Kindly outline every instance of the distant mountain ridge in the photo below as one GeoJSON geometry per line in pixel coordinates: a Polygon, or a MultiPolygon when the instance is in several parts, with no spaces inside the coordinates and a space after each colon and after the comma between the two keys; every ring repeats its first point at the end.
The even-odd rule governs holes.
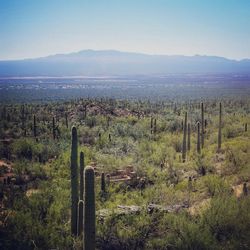
{"type": "Polygon", "coordinates": [[[233,60],[222,57],[214,56],[205,56],[197,55],[193,56],[173,55],[150,55],[141,53],[125,52],[110,50],[101,50],[97,51],[93,50],[82,50],[82,51],[66,54],[59,54],[32,59],[0,61],[0,77],[25,76],[99,76],[104,75],[108,76],[121,75],[141,75],[164,74],[193,73],[204,74],[209,73],[213,74],[220,73],[250,73],[250,59],[237,60],[233,60]]]}

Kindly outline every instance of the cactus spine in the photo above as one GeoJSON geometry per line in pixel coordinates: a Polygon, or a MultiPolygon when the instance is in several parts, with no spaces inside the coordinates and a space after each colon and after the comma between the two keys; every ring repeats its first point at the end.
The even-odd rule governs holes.
{"type": "Polygon", "coordinates": [[[204,132],[205,134],[204,129],[204,105],[202,101],[201,106],[201,146],[203,149],[204,145],[204,132]]]}
{"type": "Polygon", "coordinates": [[[191,127],[189,122],[188,124],[188,135],[187,146],[187,150],[190,151],[191,147],[191,127]]]}
{"type": "Polygon", "coordinates": [[[78,202],[78,162],[77,160],[78,156],[77,133],[77,129],[74,127],[72,127],[72,136],[71,155],[71,202],[72,200],[71,209],[71,231],[72,235],[76,236],[77,234],[77,218],[78,212],[77,214],[78,202]]]}
{"type": "Polygon", "coordinates": [[[182,153],[182,161],[185,162],[186,158],[186,147],[187,143],[186,145],[187,130],[187,112],[185,112],[185,118],[184,125],[183,134],[183,138],[182,153]]]}
{"type": "Polygon", "coordinates": [[[200,154],[201,153],[200,138],[200,122],[197,122],[197,153],[200,154]]]}
{"type": "Polygon", "coordinates": [[[85,168],[84,173],[84,241],[83,239],[84,245],[84,249],[87,250],[95,250],[95,199],[94,178],[94,169],[89,166],[85,168]]]}
{"type": "Polygon", "coordinates": [[[222,106],[220,101],[219,107],[220,111],[219,112],[219,122],[218,137],[218,151],[221,149],[222,135],[221,136],[222,122],[222,106]]]}

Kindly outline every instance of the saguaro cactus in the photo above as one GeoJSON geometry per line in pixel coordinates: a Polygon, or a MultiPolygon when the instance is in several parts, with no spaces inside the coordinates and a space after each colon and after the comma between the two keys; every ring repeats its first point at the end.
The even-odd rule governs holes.
{"type": "Polygon", "coordinates": [[[204,105],[202,101],[201,106],[201,146],[203,149],[204,145],[204,132],[205,134],[204,127],[204,105]]]}
{"type": "Polygon", "coordinates": [[[78,207],[78,162],[77,160],[78,156],[78,152],[77,131],[76,127],[72,127],[72,136],[71,155],[71,203],[71,231],[72,235],[77,235],[77,219],[78,211],[77,213],[78,207]]]}
{"type": "Polygon", "coordinates": [[[33,119],[33,134],[36,139],[37,136],[37,128],[36,121],[36,117],[34,114],[33,119]]]}
{"type": "Polygon", "coordinates": [[[248,127],[246,122],[245,124],[245,132],[247,132],[248,127]]]}
{"type": "Polygon", "coordinates": [[[156,134],[157,128],[157,122],[155,117],[154,122],[154,134],[156,134]]]}
{"type": "Polygon", "coordinates": [[[151,116],[151,122],[150,129],[151,127],[150,131],[152,135],[153,133],[153,118],[151,116]]]}
{"type": "Polygon", "coordinates": [[[55,141],[56,137],[56,132],[55,123],[55,119],[53,116],[52,126],[53,138],[55,141]]]}
{"type": "Polygon", "coordinates": [[[221,129],[222,131],[222,105],[220,101],[219,107],[220,111],[219,112],[219,122],[218,137],[218,152],[221,148],[222,138],[221,129]]]}
{"type": "Polygon", "coordinates": [[[68,116],[66,112],[65,114],[65,124],[68,129],[68,116]]]}
{"type": "Polygon", "coordinates": [[[95,250],[95,198],[94,177],[94,169],[89,166],[85,168],[84,173],[84,241],[83,239],[84,245],[84,249],[87,250],[95,250]]]}
{"type": "Polygon", "coordinates": [[[187,112],[185,112],[185,118],[183,132],[183,138],[182,153],[182,161],[185,162],[186,158],[186,145],[187,129],[187,112]]]}
{"type": "Polygon", "coordinates": [[[102,193],[105,193],[106,191],[105,179],[105,175],[103,172],[101,175],[101,189],[102,193]]]}
{"type": "Polygon", "coordinates": [[[197,153],[200,154],[201,153],[200,138],[200,122],[197,122],[197,153]]]}
{"type": "Polygon", "coordinates": [[[84,188],[84,166],[85,168],[84,159],[84,153],[82,152],[80,152],[80,194],[79,199],[82,200],[83,200],[84,188]]]}
{"type": "Polygon", "coordinates": [[[191,126],[189,122],[188,124],[188,135],[187,146],[187,150],[190,151],[191,147],[191,126]]]}
{"type": "Polygon", "coordinates": [[[83,210],[84,202],[83,200],[79,200],[78,205],[78,211],[77,226],[77,235],[80,236],[82,234],[83,230],[83,210]]]}

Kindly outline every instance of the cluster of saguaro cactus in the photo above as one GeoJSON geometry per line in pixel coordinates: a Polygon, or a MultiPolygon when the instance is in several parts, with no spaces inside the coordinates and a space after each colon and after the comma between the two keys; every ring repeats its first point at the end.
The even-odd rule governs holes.
{"type": "MultiPolygon", "coordinates": [[[[71,232],[73,236],[80,236],[84,230],[83,237],[83,241],[84,249],[93,250],[95,249],[95,201],[94,178],[94,169],[91,167],[86,167],[84,170],[84,154],[82,151],[80,154],[80,193],[78,186],[78,163],[77,159],[78,155],[77,129],[73,126],[72,131],[71,159],[71,232]]],[[[103,189],[103,183],[102,186],[103,189]]]]}
{"type": "Polygon", "coordinates": [[[96,232],[95,225],[95,199],[94,178],[94,170],[93,168],[89,166],[85,168],[84,173],[84,238],[83,236],[84,248],[86,250],[94,250],[95,248],[95,230],[96,232]]]}
{"type": "Polygon", "coordinates": [[[185,162],[186,160],[186,150],[187,142],[186,144],[187,130],[187,112],[185,112],[185,118],[183,132],[183,137],[182,152],[182,161],[185,162]]]}
{"type": "Polygon", "coordinates": [[[78,159],[77,161],[78,155],[78,144],[77,131],[76,127],[73,127],[72,130],[72,136],[71,155],[71,231],[72,235],[77,235],[77,219],[78,211],[77,213],[78,207],[78,159]]]}
{"type": "Polygon", "coordinates": [[[218,152],[221,148],[222,138],[221,129],[222,131],[222,105],[220,101],[219,108],[219,122],[218,137],[218,152]]]}

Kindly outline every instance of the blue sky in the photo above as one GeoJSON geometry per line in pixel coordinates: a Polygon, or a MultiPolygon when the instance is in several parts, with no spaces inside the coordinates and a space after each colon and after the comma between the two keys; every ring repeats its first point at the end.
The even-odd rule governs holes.
{"type": "Polygon", "coordinates": [[[0,0],[0,59],[16,59],[45,56],[51,54],[72,52],[87,49],[94,49],[98,50],[111,49],[125,51],[142,52],[152,54],[215,55],[238,59],[250,58],[250,0],[0,0]]]}

